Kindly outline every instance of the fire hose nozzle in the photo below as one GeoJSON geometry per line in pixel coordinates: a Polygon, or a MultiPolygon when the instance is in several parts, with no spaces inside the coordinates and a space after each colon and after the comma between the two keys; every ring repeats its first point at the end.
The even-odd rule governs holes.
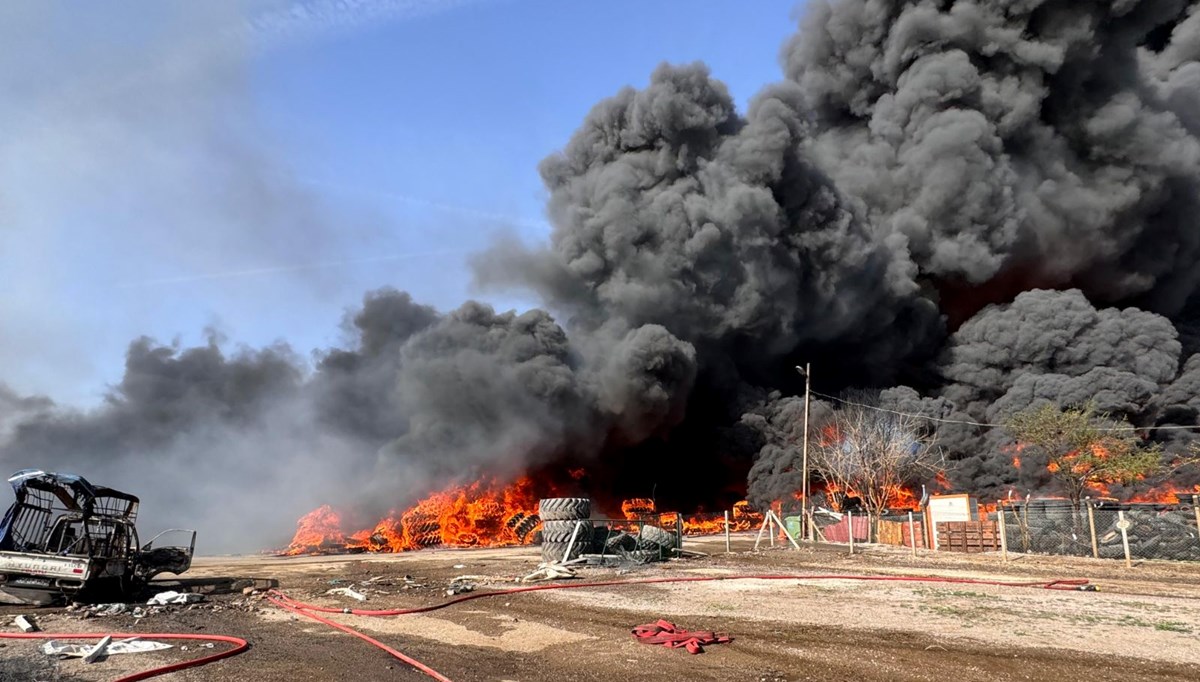
{"type": "Polygon", "coordinates": [[[1087,584],[1089,585],[1082,585],[1077,587],[1077,590],[1081,591],[1090,592],[1098,592],[1099,588],[1095,585],[1087,584]]]}

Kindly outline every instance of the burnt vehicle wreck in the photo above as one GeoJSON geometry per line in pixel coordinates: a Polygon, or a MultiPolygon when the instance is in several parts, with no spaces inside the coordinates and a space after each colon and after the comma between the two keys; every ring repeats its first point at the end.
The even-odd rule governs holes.
{"type": "Polygon", "coordinates": [[[195,545],[195,530],[172,529],[164,531],[142,546],[135,525],[140,498],[117,490],[91,484],[81,476],[28,469],[17,472],[8,479],[17,498],[0,522],[0,590],[27,603],[46,605],[68,598],[84,601],[135,597],[151,578],[162,573],[180,574],[190,568],[195,545]],[[185,544],[171,545],[160,543],[167,536],[187,539],[185,544]]]}

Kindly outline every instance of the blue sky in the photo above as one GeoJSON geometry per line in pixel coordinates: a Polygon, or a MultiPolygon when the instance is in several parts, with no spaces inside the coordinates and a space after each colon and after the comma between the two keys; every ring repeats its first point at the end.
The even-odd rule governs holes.
{"type": "Polygon", "coordinates": [[[190,3],[176,1],[102,4],[80,11],[78,3],[40,3],[0,9],[0,83],[0,198],[0,380],[23,393],[45,393],[65,403],[93,405],[120,375],[125,345],[137,335],[197,344],[211,326],[233,346],[287,341],[300,354],[344,342],[339,320],[368,290],[389,284],[445,311],[474,296],[506,307],[530,302],[471,290],[466,258],[505,228],[534,241],[547,235],[537,163],[565,143],[593,104],[625,85],[643,86],[657,63],[704,60],[743,105],[762,86],[779,78],[778,47],[795,29],[794,1],[718,2],[551,2],[547,0],[402,0],[351,3],[366,10],[346,10],[331,2],[190,3]]]}

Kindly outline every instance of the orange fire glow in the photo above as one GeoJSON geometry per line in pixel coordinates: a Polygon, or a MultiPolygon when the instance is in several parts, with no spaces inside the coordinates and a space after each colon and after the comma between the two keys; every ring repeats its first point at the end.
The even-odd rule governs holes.
{"type": "Polygon", "coordinates": [[[628,520],[634,520],[655,514],[656,508],[653,500],[646,498],[634,498],[625,500],[621,504],[622,515],[628,520]]]}
{"type": "Polygon", "coordinates": [[[341,546],[345,544],[345,537],[340,530],[341,520],[337,513],[328,505],[323,505],[300,518],[297,523],[297,530],[286,554],[296,554],[314,551],[330,546],[341,546]]]}
{"type": "MultiPolygon", "coordinates": [[[[669,529],[673,529],[680,523],[681,515],[676,512],[657,512],[654,501],[647,498],[632,498],[624,500],[621,504],[621,511],[625,519],[647,521],[669,529]]],[[[725,520],[723,512],[714,514],[700,513],[682,516],[682,530],[685,535],[693,536],[723,533],[725,520]]],[[[748,501],[743,500],[734,504],[729,520],[731,532],[750,530],[754,525],[762,523],[763,515],[753,510],[748,501]]]]}
{"type": "MultiPolygon", "coordinates": [[[[1137,493],[1125,501],[1135,503],[1177,504],[1191,501],[1191,496],[1200,494],[1200,484],[1189,489],[1181,488],[1169,482],[1154,486],[1150,490],[1137,493]]],[[[1052,461],[1047,463],[1046,470],[1051,473],[1058,473],[1062,466],[1068,466],[1073,474],[1087,474],[1091,467],[1090,463],[1078,460],[1078,453],[1072,452],[1061,458],[1061,462],[1052,461]]],[[[1106,499],[1117,499],[1107,482],[1093,481],[1086,484],[1090,494],[1097,498],[1106,499]]],[[[1092,454],[1101,459],[1108,457],[1110,452],[1102,444],[1098,443],[1092,446],[1092,454]]],[[[1015,469],[1021,467],[1021,458],[1014,454],[1011,461],[1015,469]]],[[[1014,447],[1018,454],[1026,445],[1022,443],[1017,443],[1014,447]]],[[[1144,480],[1141,476],[1137,480],[1144,480]]]]}
{"type": "Polygon", "coordinates": [[[1143,502],[1169,504],[1178,504],[1182,502],[1192,502],[1193,496],[1200,495],[1200,485],[1196,485],[1189,489],[1179,488],[1169,482],[1133,497],[1129,502],[1143,502]]]}
{"type": "Polygon", "coordinates": [[[338,515],[327,505],[311,512],[300,520],[297,532],[287,550],[287,554],[309,553],[332,547],[389,552],[407,551],[440,544],[459,547],[523,544],[532,540],[538,498],[531,479],[524,477],[505,487],[494,481],[481,481],[463,486],[454,486],[428,496],[401,512],[393,511],[371,528],[344,535],[338,515]]]}
{"type": "MultiPolygon", "coordinates": [[[[910,509],[915,510],[919,508],[919,496],[914,490],[908,487],[899,485],[890,485],[886,491],[886,508],[893,510],[910,509]]],[[[840,487],[833,483],[821,482],[814,484],[812,490],[814,495],[824,494],[828,503],[836,506],[842,498],[840,487]]],[[[846,491],[846,497],[861,497],[855,489],[851,488],[846,491]]],[[[947,489],[949,484],[943,480],[939,472],[937,483],[947,489]]],[[[803,498],[800,493],[795,493],[794,497],[798,500],[803,498]]]]}

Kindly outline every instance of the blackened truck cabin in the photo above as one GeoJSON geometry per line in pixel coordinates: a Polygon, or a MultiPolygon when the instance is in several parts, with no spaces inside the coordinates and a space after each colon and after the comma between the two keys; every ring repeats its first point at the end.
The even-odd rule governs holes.
{"type": "Polygon", "coordinates": [[[161,573],[179,574],[190,568],[195,542],[195,531],[174,529],[159,534],[146,545],[140,545],[135,525],[139,499],[127,493],[91,484],[81,476],[29,469],[17,472],[8,479],[17,498],[0,522],[0,590],[27,603],[48,605],[69,597],[81,600],[135,595],[153,577],[161,573]],[[190,538],[186,545],[153,547],[156,541],[168,534],[190,538]]]}

